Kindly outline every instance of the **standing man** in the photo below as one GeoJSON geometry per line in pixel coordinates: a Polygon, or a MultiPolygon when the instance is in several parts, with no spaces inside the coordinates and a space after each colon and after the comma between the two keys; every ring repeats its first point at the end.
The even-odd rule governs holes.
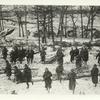
{"type": "Polygon", "coordinates": [[[72,46],[70,53],[70,62],[73,62],[74,60],[74,51],[72,46]]]}
{"type": "Polygon", "coordinates": [[[25,64],[25,67],[23,71],[23,76],[27,85],[27,88],[29,88],[29,82],[31,82],[33,86],[32,76],[31,69],[27,66],[29,65],[25,64]]]}
{"type": "Polygon", "coordinates": [[[44,64],[45,62],[45,58],[46,54],[45,49],[43,46],[41,51],[40,52],[41,60],[44,64]]]}
{"type": "Polygon", "coordinates": [[[10,78],[12,74],[11,64],[7,61],[9,60],[6,60],[6,65],[5,72],[8,78],[8,80],[12,79],[10,78]]]}
{"type": "Polygon", "coordinates": [[[98,81],[98,75],[99,71],[96,64],[95,63],[91,71],[92,81],[95,85],[96,88],[98,81]]]}
{"type": "Polygon", "coordinates": [[[7,56],[7,52],[8,52],[7,48],[4,46],[2,50],[3,59],[5,59],[6,61],[7,56]]]}
{"type": "Polygon", "coordinates": [[[89,53],[87,48],[85,47],[87,46],[83,46],[80,52],[80,54],[84,63],[85,66],[87,66],[87,62],[89,58],[89,53]]]}
{"type": "Polygon", "coordinates": [[[69,78],[69,89],[73,91],[73,95],[74,94],[76,85],[76,74],[73,69],[72,69],[68,76],[69,78]]]}
{"type": "Polygon", "coordinates": [[[60,47],[57,52],[56,54],[57,58],[57,61],[59,66],[63,66],[63,59],[64,55],[62,51],[62,48],[60,47]]]}
{"type": "Polygon", "coordinates": [[[44,74],[43,73],[43,78],[45,82],[45,88],[46,88],[49,93],[50,91],[52,81],[51,76],[52,78],[52,73],[47,69],[49,68],[46,68],[44,74]]]}

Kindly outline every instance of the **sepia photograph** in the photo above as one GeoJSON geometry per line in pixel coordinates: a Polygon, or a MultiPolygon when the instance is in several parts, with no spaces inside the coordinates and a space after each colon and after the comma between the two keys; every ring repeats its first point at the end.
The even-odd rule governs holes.
{"type": "Polygon", "coordinates": [[[58,95],[96,95],[100,95],[100,6],[92,5],[5,5],[1,4],[0,7],[0,94],[5,94],[18,95],[22,94],[27,95],[51,95],[49,94],[58,95]]]}

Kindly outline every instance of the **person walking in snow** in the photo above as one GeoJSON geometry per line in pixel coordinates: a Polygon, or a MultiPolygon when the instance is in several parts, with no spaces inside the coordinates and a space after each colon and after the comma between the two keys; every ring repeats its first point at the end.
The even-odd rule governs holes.
{"type": "Polygon", "coordinates": [[[80,68],[82,65],[82,59],[80,54],[76,56],[76,68],[80,68]]]}
{"type": "Polygon", "coordinates": [[[93,85],[94,83],[96,88],[98,81],[98,75],[99,71],[96,64],[95,63],[91,71],[91,74],[93,85]]]}
{"type": "Polygon", "coordinates": [[[8,51],[6,47],[3,47],[2,51],[3,59],[7,60],[6,59],[7,57],[7,53],[8,51]]]}
{"type": "Polygon", "coordinates": [[[57,77],[58,81],[59,79],[61,84],[62,78],[63,70],[63,66],[59,66],[56,68],[57,77]]]}
{"type": "Polygon", "coordinates": [[[76,85],[76,74],[73,69],[72,69],[70,73],[68,74],[69,82],[69,89],[73,91],[73,95],[74,94],[76,85]]]}
{"type": "Polygon", "coordinates": [[[41,60],[44,64],[45,62],[45,60],[46,56],[45,58],[46,54],[45,49],[43,46],[41,51],[40,52],[41,60]]]}
{"type": "Polygon", "coordinates": [[[98,63],[100,66],[100,50],[99,52],[96,56],[96,59],[98,59],[98,63]]]}
{"type": "Polygon", "coordinates": [[[5,71],[6,75],[10,81],[11,78],[9,77],[11,77],[12,73],[11,65],[7,59],[6,61],[6,66],[5,71]]]}
{"type": "Polygon", "coordinates": [[[89,58],[89,53],[87,48],[85,47],[87,46],[83,46],[80,52],[80,54],[85,66],[87,65],[87,62],[89,58]]]}
{"type": "Polygon", "coordinates": [[[70,62],[73,62],[74,60],[74,52],[73,48],[71,48],[70,55],[70,62]]]}
{"type": "Polygon", "coordinates": [[[23,76],[25,81],[27,85],[27,88],[29,88],[29,82],[31,82],[33,86],[32,76],[31,69],[27,66],[29,65],[25,64],[25,67],[23,71],[23,76]]]}
{"type": "Polygon", "coordinates": [[[44,74],[43,73],[43,78],[45,82],[45,88],[46,88],[49,93],[50,91],[52,81],[51,76],[52,78],[52,73],[47,69],[49,68],[46,68],[44,74]]]}
{"type": "Polygon", "coordinates": [[[56,54],[57,58],[57,61],[59,66],[63,66],[63,59],[64,55],[62,51],[62,48],[60,47],[57,52],[56,54]]]}
{"type": "Polygon", "coordinates": [[[19,70],[17,66],[14,66],[14,81],[18,83],[17,84],[23,81],[22,74],[23,73],[19,70]]]}
{"type": "Polygon", "coordinates": [[[76,46],[74,52],[73,50],[74,54],[74,57],[75,59],[78,54],[79,56],[79,50],[76,46]]]}

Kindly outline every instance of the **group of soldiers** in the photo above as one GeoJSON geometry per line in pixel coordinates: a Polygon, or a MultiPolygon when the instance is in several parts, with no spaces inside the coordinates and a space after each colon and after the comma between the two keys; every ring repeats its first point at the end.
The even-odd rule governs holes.
{"type": "MultiPolygon", "coordinates": [[[[6,47],[4,47],[2,51],[3,58],[5,59],[6,63],[6,65],[5,72],[8,77],[9,80],[12,74],[12,68],[11,63],[16,63],[17,60],[19,60],[21,64],[25,56],[26,58],[27,56],[27,64],[24,65],[24,68],[22,72],[15,64],[13,71],[14,69],[14,81],[16,81],[16,83],[25,82],[26,82],[27,86],[28,89],[29,87],[29,83],[30,81],[33,85],[32,77],[32,73],[31,70],[28,65],[29,63],[33,63],[33,60],[35,52],[34,52],[31,47],[31,49],[25,50],[23,47],[19,49],[16,47],[14,47],[10,54],[10,63],[7,59],[7,53],[8,51],[6,47]]],[[[75,60],[76,68],[81,68],[83,63],[84,63],[85,67],[87,64],[87,62],[89,58],[89,52],[87,47],[85,46],[84,46],[80,49],[79,50],[76,46],[75,49],[71,48],[70,55],[70,61],[72,64],[75,60]]],[[[56,55],[56,59],[58,63],[58,65],[55,71],[56,71],[57,75],[57,79],[61,82],[64,69],[63,66],[63,60],[64,54],[62,49],[61,47],[57,50],[56,55]]],[[[49,93],[52,86],[52,73],[48,70],[50,69],[46,68],[44,74],[43,73],[43,78],[45,83],[45,87],[48,91],[49,93]]],[[[69,85],[69,89],[73,91],[74,94],[76,83],[77,74],[76,74],[74,69],[73,68],[69,74],[68,73],[69,85]]],[[[95,63],[91,71],[92,81],[95,85],[96,86],[97,86],[98,80],[98,75],[99,71],[96,64],[95,63]]],[[[44,65],[45,64],[46,56],[46,52],[44,47],[43,46],[40,52],[41,59],[41,63],[42,61],[44,65]]],[[[96,57],[97,59],[98,57],[98,64],[100,61],[100,52],[99,52],[96,57]]]]}

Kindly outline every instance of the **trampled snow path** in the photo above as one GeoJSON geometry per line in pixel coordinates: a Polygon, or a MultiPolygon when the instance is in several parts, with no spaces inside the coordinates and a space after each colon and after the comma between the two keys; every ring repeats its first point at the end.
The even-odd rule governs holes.
{"type": "MultiPolygon", "coordinates": [[[[0,75],[0,94],[11,94],[11,93],[14,89],[15,91],[18,95],[22,94],[35,95],[37,94],[42,95],[48,94],[44,86],[44,82],[34,82],[34,84],[33,86],[30,82],[30,88],[28,89],[26,89],[26,83],[24,83],[16,84],[9,80],[8,81],[5,75],[0,75]]],[[[95,86],[94,88],[94,86],[91,81],[91,78],[83,78],[81,79],[77,79],[77,82],[75,94],[87,95],[90,94],[100,94],[100,81],[99,83],[96,88],[95,86]]],[[[68,80],[65,80],[64,82],[63,80],[61,84],[59,81],[53,81],[52,84],[52,88],[50,93],[49,94],[53,94],[56,95],[54,94],[61,95],[68,95],[72,94],[72,90],[71,92],[68,88],[68,80]]]]}

